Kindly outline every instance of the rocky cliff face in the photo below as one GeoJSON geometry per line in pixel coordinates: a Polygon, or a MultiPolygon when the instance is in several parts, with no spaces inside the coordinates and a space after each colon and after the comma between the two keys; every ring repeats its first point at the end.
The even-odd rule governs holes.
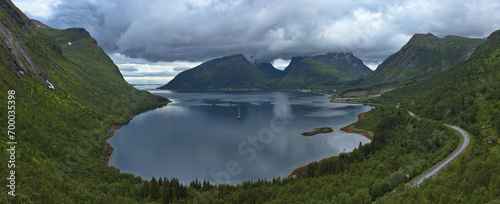
{"type": "Polygon", "coordinates": [[[34,24],[29,20],[20,15],[20,11],[9,2],[5,1],[1,1],[0,4],[1,9],[0,14],[2,17],[10,20],[5,20],[0,23],[0,48],[2,53],[4,53],[2,60],[6,67],[18,75],[24,75],[29,77],[33,80],[44,84],[48,88],[53,88],[52,81],[48,74],[44,71],[36,61],[32,59],[32,56],[41,54],[36,52],[45,52],[48,50],[44,50],[44,43],[49,43],[53,51],[60,51],[60,47],[56,44],[50,41],[38,33],[34,24]],[[27,49],[30,47],[35,47],[34,50],[27,49]]]}

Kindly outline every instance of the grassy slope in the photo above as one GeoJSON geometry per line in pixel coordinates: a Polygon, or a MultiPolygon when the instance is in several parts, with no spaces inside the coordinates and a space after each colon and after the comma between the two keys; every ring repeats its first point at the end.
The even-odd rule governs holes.
{"type": "MultiPolygon", "coordinates": [[[[54,202],[72,203],[76,201],[98,203],[99,199],[134,200],[135,190],[141,182],[132,175],[119,174],[117,169],[106,167],[101,160],[105,148],[103,139],[112,124],[125,120],[135,111],[148,107],[164,104],[167,100],[136,89],[126,83],[116,67],[105,53],[95,44],[93,39],[83,29],[73,29],[61,31],[42,27],[39,32],[33,23],[8,1],[2,1],[0,11],[0,15],[3,26],[15,37],[11,40],[20,45],[14,49],[9,48],[9,43],[4,39],[0,44],[0,52],[4,58],[0,62],[0,98],[6,102],[7,90],[16,90],[16,129],[17,141],[16,176],[17,188],[15,199],[8,197],[3,192],[0,196],[0,202],[24,203],[37,202],[56,203],[54,202]],[[49,80],[56,89],[49,89],[43,80],[49,80]],[[20,72],[21,66],[19,62],[23,62],[28,71],[20,72]],[[73,47],[66,46],[69,40],[76,41],[73,47]],[[25,52],[27,57],[18,57],[20,52],[25,52]],[[55,42],[51,37],[56,38],[60,43],[55,42]]],[[[3,116],[0,120],[0,132],[6,132],[7,119],[3,116]]],[[[2,151],[0,158],[2,164],[7,164],[7,151],[2,151]]],[[[7,165],[1,165],[0,170],[2,177],[7,177],[7,165]]],[[[5,103],[0,103],[0,109],[3,113],[7,108],[5,103]]],[[[0,142],[5,149],[6,137],[1,137],[0,142]]],[[[0,182],[5,193],[6,180],[0,182]]]]}

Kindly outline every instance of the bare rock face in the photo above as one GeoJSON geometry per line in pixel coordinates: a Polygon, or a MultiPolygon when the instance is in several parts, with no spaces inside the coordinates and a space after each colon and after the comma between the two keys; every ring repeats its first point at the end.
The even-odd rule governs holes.
{"type": "Polygon", "coordinates": [[[54,89],[50,78],[30,56],[31,51],[27,48],[27,44],[35,44],[36,48],[38,34],[36,31],[35,25],[29,20],[20,15],[21,12],[17,11],[17,8],[13,6],[10,2],[1,1],[0,6],[5,15],[10,16],[11,21],[3,21],[0,25],[0,48],[0,52],[3,53],[2,60],[8,68],[19,76],[25,75],[31,78],[32,80],[43,83],[47,88],[51,87],[54,89]]]}

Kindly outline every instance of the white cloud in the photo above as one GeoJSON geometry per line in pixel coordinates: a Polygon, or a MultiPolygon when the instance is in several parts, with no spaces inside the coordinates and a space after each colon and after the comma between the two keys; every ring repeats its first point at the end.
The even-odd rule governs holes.
{"type": "Polygon", "coordinates": [[[125,80],[130,84],[152,84],[163,85],[172,80],[175,77],[155,77],[143,76],[141,77],[124,77],[125,80]]]}
{"type": "Polygon", "coordinates": [[[13,0],[13,3],[25,13],[32,18],[42,18],[39,20],[42,20],[48,17],[52,14],[52,10],[59,4],[62,2],[59,0],[13,0]]]}
{"type": "Polygon", "coordinates": [[[366,66],[372,70],[376,70],[378,66],[383,62],[381,61],[377,62],[371,63],[365,63],[366,66]]]}
{"type": "Polygon", "coordinates": [[[150,62],[143,59],[133,59],[118,53],[109,54],[111,58],[121,71],[126,81],[132,84],[166,84],[171,80],[179,73],[186,69],[197,66],[202,63],[200,62],[174,61],[175,62],[150,62]]]}
{"type": "Polygon", "coordinates": [[[286,59],[277,58],[279,59],[275,59],[272,63],[274,67],[280,70],[284,70],[289,64],[291,60],[290,59],[284,60],[286,59]]]}

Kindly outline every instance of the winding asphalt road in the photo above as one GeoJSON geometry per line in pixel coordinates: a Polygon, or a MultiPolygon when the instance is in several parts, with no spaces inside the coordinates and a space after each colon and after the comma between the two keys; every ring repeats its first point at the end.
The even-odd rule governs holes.
{"type": "MultiPolygon", "coordinates": [[[[470,137],[468,133],[464,130],[459,127],[451,125],[445,124],[444,125],[446,126],[454,129],[460,133],[462,137],[462,142],[459,148],[457,149],[449,156],[444,160],[439,163],[427,171],[425,173],[414,179],[407,184],[411,187],[420,185],[424,180],[430,177],[434,177],[447,165],[465,151],[470,142],[470,137]]],[[[416,117],[412,112],[408,112],[411,116],[416,117]]]]}

